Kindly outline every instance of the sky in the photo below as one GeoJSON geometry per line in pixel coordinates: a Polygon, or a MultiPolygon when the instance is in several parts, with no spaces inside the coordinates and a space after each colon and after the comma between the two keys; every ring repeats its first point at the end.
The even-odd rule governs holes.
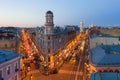
{"type": "Polygon", "coordinates": [[[45,22],[45,13],[49,10],[51,10],[53,12],[54,16],[54,24],[58,26],[71,25],[78,25],[79,27],[80,21],[82,21],[84,22],[84,26],[87,26],[91,24],[102,26],[119,26],[120,24],[120,0],[0,0],[0,26],[12,26],[25,27],[29,27],[44,26],[45,22]]]}

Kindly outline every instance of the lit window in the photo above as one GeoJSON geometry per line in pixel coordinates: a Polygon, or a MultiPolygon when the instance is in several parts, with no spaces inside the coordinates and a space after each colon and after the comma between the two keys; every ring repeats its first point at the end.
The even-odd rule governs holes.
{"type": "Polygon", "coordinates": [[[18,71],[17,67],[17,63],[15,63],[14,66],[15,72],[18,71]]]}
{"type": "Polygon", "coordinates": [[[10,67],[11,66],[7,67],[7,73],[9,76],[10,72],[10,67]]]}

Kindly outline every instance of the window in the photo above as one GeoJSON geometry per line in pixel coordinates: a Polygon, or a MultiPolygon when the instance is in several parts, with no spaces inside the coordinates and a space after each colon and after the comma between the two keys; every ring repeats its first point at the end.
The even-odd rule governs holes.
{"type": "Polygon", "coordinates": [[[114,47],[114,42],[113,45],[114,47]]]}
{"type": "Polygon", "coordinates": [[[103,45],[103,43],[100,44],[103,45]]]}
{"type": "Polygon", "coordinates": [[[50,46],[50,42],[48,42],[48,46],[50,46]]]}
{"type": "Polygon", "coordinates": [[[17,80],[17,74],[15,77],[15,80],[17,80]]]}
{"type": "Polygon", "coordinates": [[[48,62],[50,62],[50,57],[48,57],[48,62]]]}
{"type": "Polygon", "coordinates": [[[61,39],[59,39],[59,44],[61,41],[61,39]]]}
{"type": "Polygon", "coordinates": [[[48,53],[50,53],[50,49],[48,47],[48,53]]]}
{"type": "Polygon", "coordinates": [[[18,71],[17,67],[17,63],[16,64],[15,62],[14,67],[16,73],[18,71]]]}
{"type": "Polygon", "coordinates": [[[50,36],[48,36],[48,40],[50,40],[50,36]]]}
{"type": "Polygon", "coordinates": [[[13,43],[12,42],[11,47],[14,47],[13,43]]]}
{"type": "Polygon", "coordinates": [[[0,78],[2,78],[2,70],[0,70],[0,78]]]}
{"type": "Polygon", "coordinates": [[[5,44],[5,48],[7,48],[7,44],[5,44]]]}
{"type": "Polygon", "coordinates": [[[9,76],[10,72],[10,67],[11,66],[7,67],[7,73],[9,76]]]}
{"type": "Polygon", "coordinates": [[[96,46],[98,46],[98,43],[96,43],[96,46]]]}

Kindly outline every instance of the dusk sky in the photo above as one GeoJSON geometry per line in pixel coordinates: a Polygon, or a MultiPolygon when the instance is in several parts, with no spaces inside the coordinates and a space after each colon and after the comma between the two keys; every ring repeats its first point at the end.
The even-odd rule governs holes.
{"type": "Polygon", "coordinates": [[[45,24],[45,15],[46,11],[50,10],[53,12],[54,16],[54,24],[57,25],[62,26],[70,24],[71,25],[79,25],[80,21],[83,21],[86,27],[87,26],[90,24],[93,24],[102,26],[115,25],[113,26],[120,25],[120,0],[0,0],[0,26],[11,26],[28,27],[32,27],[41,26],[45,24]]]}

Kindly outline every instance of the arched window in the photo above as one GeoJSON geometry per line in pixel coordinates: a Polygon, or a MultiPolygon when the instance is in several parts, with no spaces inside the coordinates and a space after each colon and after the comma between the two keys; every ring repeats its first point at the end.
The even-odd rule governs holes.
{"type": "Polygon", "coordinates": [[[14,47],[13,43],[12,42],[11,47],[14,47]]]}
{"type": "Polygon", "coordinates": [[[50,53],[50,48],[48,48],[48,53],[50,53]]]}
{"type": "Polygon", "coordinates": [[[114,71],[119,73],[119,70],[116,70],[114,71]]]}
{"type": "Polygon", "coordinates": [[[98,72],[103,72],[100,70],[98,70],[98,72]]]}
{"type": "Polygon", "coordinates": [[[111,72],[113,72],[113,70],[108,71],[111,72]]]}
{"type": "Polygon", "coordinates": [[[5,48],[7,48],[7,44],[5,44],[5,48]]]}
{"type": "Polygon", "coordinates": [[[104,70],[104,72],[109,72],[106,70],[104,70]]]}

